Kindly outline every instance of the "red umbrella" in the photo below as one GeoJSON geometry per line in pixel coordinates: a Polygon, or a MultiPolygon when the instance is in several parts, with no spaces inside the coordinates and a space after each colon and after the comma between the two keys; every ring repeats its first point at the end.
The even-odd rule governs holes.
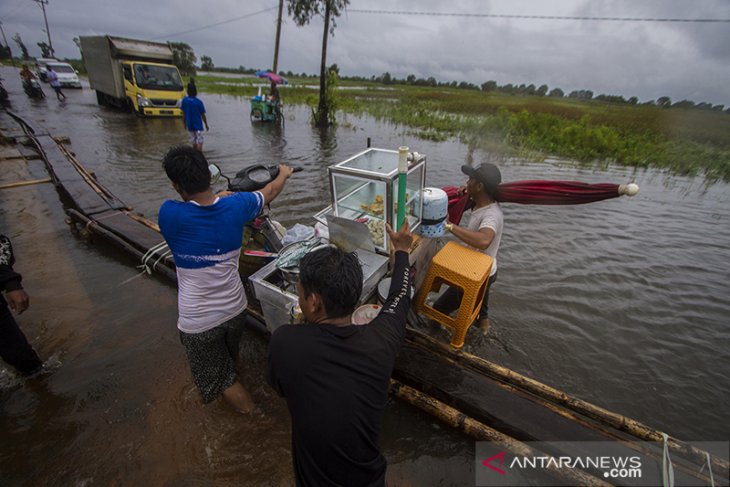
{"type": "MultiPolygon", "coordinates": [[[[590,203],[623,195],[633,196],[639,192],[639,186],[633,183],[627,184],[613,184],[605,183],[591,184],[579,182],[567,181],[527,180],[500,184],[497,186],[496,201],[524,204],[555,205],[570,205],[590,203]]],[[[449,220],[453,222],[459,222],[463,212],[473,204],[466,195],[462,196],[457,195],[458,188],[453,186],[443,188],[449,198],[448,206],[449,220]]]]}
{"type": "Polygon", "coordinates": [[[604,183],[591,184],[579,182],[567,181],[528,180],[500,184],[497,188],[496,200],[500,202],[507,202],[525,204],[556,205],[572,205],[589,203],[625,195],[632,196],[638,193],[639,187],[634,183],[624,185],[604,183]]]}

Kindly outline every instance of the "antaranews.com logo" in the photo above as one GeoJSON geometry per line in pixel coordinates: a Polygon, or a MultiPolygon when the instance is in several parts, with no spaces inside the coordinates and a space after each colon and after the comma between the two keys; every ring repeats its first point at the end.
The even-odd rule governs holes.
{"type": "Polygon", "coordinates": [[[642,464],[640,456],[622,457],[605,456],[595,457],[575,457],[565,456],[555,457],[546,455],[536,456],[521,456],[515,455],[506,466],[504,460],[507,453],[503,451],[482,461],[482,465],[502,476],[508,473],[502,467],[503,465],[510,470],[525,470],[529,469],[550,470],[577,469],[583,470],[594,469],[599,469],[603,471],[603,478],[642,478],[642,464]],[[498,462],[499,467],[494,464],[498,462]]]}
{"type": "MultiPolygon", "coordinates": [[[[691,465],[682,460],[665,457],[660,444],[648,442],[528,442],[514,451],[509,451],[499,444],[488,442],[476,442],[475,470],[477,486],[506,486],[529,485],[549,486],[558,485],[621,485],[652,486],[665,484],[666,476],[671,474],[675,485],[705,485],[709,471],[705,465],[703,478],[702,465],[691,465]]],[[[701,443],[715,452],[719,452],[720,457],[727,458],[728,442],[701,443]]],[[[728,472],[715,472],[715,478],[727,478],[728,472]]]]}

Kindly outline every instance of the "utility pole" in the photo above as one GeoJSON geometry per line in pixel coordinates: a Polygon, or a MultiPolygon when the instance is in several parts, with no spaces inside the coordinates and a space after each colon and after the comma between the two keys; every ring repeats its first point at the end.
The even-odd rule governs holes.
{"type": "Polygon", "coordinates": [[[55,57],[55,52],[52,45],[51,37],[49,28],[45,9],[45,5],[48,4],[48,0],[32,0],[39,4],[43,12],[46,30],[50,52],[52,57],[55,57]]]}
{"type": "Polygon", "coordinates": [[[278,56],[280,41],[281,26],[282,20],[283,0],[279,0],[278,13],[277,27],[276,36],[274,58],[273,63],[273,67],[272,71],[276,74],[278,69],[278,56]]]}
{"type": "Polygon", "coordinates": [[[0,32],[2,35],[3,40],[7,49],[13,67],[15,67],[15,65],[11,50],[10,45],[9,45],[5,35],[4,30],[2,27],[2,21],[0,21],[0,32]]]}

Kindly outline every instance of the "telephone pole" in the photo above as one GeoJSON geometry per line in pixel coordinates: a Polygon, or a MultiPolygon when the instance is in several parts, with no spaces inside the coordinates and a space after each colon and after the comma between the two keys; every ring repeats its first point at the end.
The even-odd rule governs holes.
{"type": "Polygon", "coordinates": [[[278,56],[280,40],[281,26],[282,20],[283,0],[279,0],[278,13],[277,27],[276,36],[274,57],[272,70],[276,75],[278,67],[278,56]]]}
{"type": "Polygon", "coordinates": [[[0,21],[0,32],[2,35],[3,40],[7,49],[8,54],[12,63],[13,67],[15,67],[15,63],[12,54],[12,52],[5,35],[4,30],[2,27],[2,21],[0,21]]]}
{"type": "Polygon", "coordinates": [[[45,7],[48,3],[48,0],[32,0],[39,4],[43,12],[47,36],[48,38],[48,43],[52,58],[55,57],[55,52],[52,45],[51,37],[46,14],[45,7]]]}

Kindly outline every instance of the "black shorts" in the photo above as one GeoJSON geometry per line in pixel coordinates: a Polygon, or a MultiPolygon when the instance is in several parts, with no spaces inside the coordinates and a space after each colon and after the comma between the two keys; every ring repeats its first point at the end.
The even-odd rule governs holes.
{"type": "Polygon", "coordinates": [[[238,353],[243,324],[243,314],[232,319],[210,330],[201,333],[191,334],[180,331],[180,340],[185,348],[194,381],[201,394],[204,404],[212,402],[225,390],[234,384],[237,374],[235,363],[238,353]]]}

